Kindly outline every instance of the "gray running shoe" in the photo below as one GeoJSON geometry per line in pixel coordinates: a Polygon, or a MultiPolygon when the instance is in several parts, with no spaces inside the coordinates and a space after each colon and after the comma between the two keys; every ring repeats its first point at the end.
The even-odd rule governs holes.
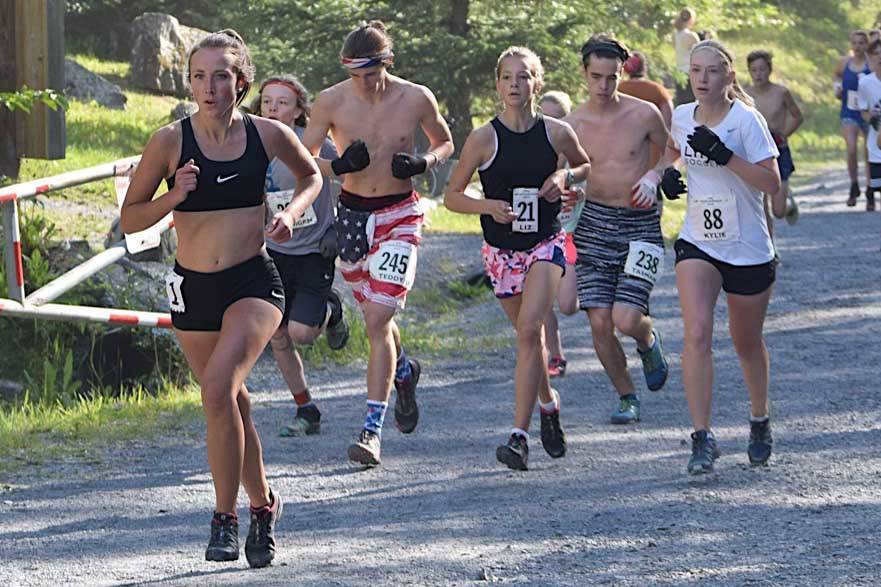
{"type": "Polygon", "coordinates": [[[496,452],[497,460],[511,469],[518,470],[528,470],[528,456],[529,452],[527,439],[519,434],[511,434],[507,443],[498,447],[496,452]]]}
{"type": "Polygon", "coordinates": [[[320,425],[321,413],[317,407],[313,404],[305,407],[298,407],[295,417],[291,423],[283,427],[279,434],[283,437],[297,437],[309,435],[315,435],[320,433],[320,425]]]}
{"type": "Polygon", "coordinates": [[[374,432],[370,431],[366,429],[362,429],[356,442],[349,446],[348,451],[348,458],[352,461],[368,467],[373,467],[381,464],[380,455],[381,449],[380,436],[374,432]]]}
{"type": "Polygon", "coordinates": [[[712,433],[705,430],[699,430],[691,434],[692,442],[692,454],[688,462],[687,469],[690,474],[694,475],[711,473],[713,471],[714,463],[721,453],[717,446],[715,437],[712,433]]]}

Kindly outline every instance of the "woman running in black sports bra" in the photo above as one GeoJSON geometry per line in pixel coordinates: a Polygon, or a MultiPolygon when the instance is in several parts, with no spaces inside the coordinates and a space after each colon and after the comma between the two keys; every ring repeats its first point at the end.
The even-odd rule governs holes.
{"type": "Polygon", "coordinates": [[[289,240],[293,223],[318,196],[322,183],[317,167],[292,130],[278,122],[241,114],[236,107],[247,93],[255,74],[246,46],[237,32],[226,30],[206,36],[189,52],[188,76],[199,110],[192,118],[163,127],[152,136],[139,163],[121,211],[121,227],[128,233],[146,229],[172,211],[179,240],[175,267],[166,281],[175,332],[190,366],[200,384],[207,429],[208,459],[217,498],[206,561],[237,560],[239,552],[236,500],[240,481],[244,485],[251,505],[251,525],[245,549],[250,567],[268,566],[275,554],[274,526],[281,514],[282,501],[267,485],[259,437],[250,416],[250,401],[244,380],[281,321],[284,297],[280,278],[264,247],[264,178],[268,162],[277,156],[297,177],[297,190],[289,206],[274,216],[265,228],[267,237],[277,241],[289,240]],[[160,198],[152,199],[163,178],[168,178],[169,191],[160,198]]]}

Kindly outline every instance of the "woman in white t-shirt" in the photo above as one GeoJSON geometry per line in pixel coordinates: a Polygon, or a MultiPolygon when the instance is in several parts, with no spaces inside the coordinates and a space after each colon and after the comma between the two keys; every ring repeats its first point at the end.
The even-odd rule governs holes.
{"type": "MultiPolygon", "coordinates": [[[[698,101],[678,107],[673,114],[671,138],[664,159],[672,164],[681,158],[685,165],[688,183],[688,203],[686,220],[675,245],[677,285],[684,322],[683,381],[694,426],[692,455],[687,470],[693,474],[710,472],[719,453],[710,425],[713,376],[712,347],[714,309],[720,290],[726,291],[731,334],[751,400],[750,463],[765,464],[772,450],[768,411],[769,360],[763,337],[763,325],[775,277],[774,253],[763,209],[763,193],[782,194],[776,158],[779,154],[763,116],[754,108],[751,99],[736,82],[732,54],[720,43],[710,39],[697,44],[691,52],[689,76],[698,101]]],[[[668,168],[665,176],[679,173],[668,168]]]]}

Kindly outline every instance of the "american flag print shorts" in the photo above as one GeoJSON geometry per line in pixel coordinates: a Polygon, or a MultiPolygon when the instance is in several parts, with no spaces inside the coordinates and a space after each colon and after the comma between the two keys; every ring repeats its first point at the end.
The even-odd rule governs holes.
{"type": "MultiPolygon", "coordinates": [[[[418,200],[418,195],[414,191],[409,197],[393,205],[373,211],[370,215],[370,230],[366,233],[367,247],[362,247],[368,251],[359,258],[341,254],[339,268],[342,276],[352,289],[353,295],[359,304],[368,301],[398,309],[404,309],[407,294],[410,288],[403,284],[375,277],[370,271],[371,261],[378,255],[383,244],[395,241],[408,244],[411,252],[408,259],[392,258],[392,264],[405,270],[409,270],[410,275],[415,271],[416,255],[416,248],[421,241],[421,232],[424,216],[418,200]]],[[[355,240],[359,236],[353,235],[352,239],[346,239],[347,227],[340,222],[350,210],[341,201],[338,208],[337,228],[341,245],[345,240],[355,240]]],[[[375,265],[380,265],[383,260],[376,260],[375,265]]]]}

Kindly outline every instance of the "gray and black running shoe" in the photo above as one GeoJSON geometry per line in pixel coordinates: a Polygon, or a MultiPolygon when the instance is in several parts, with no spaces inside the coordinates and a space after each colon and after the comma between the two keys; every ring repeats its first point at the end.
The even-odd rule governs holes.
{"type": "Polygon", "coordinates": [[[511,469],[518,470],[528,470],[528,456],[529,452],[527,439],[519,434],[512,434],[507,443],[498,447],[496,452],[497,460],[511,469]]]}
{"type": "Polygon", "coordinates": [[[762,465],[766,464],[771,455],[773,442],[770,425],[770,419],[759,422],[750,421],[750,434],[748,450],[748,454],[749,460],[752,465],[762,465]]]}
{"type": "Polygon", "coordinates": [[[402,433],[407,434],[413,432],[418,424],[419,414],[416,398],[416,390],[421,374],[421,365],[416,359],[408,359],[410,364],[411,370],[410,376],[404,381],[395,381],[396,397],[394,412],[396,426],[402,433]]]}
{"type": "Polygon", "coordinates": [[[711,473],[713,471],[714,461],[722,454],[718,448],[715,437],[712,433],[705,430],[699,430],[691,434],[692,442],[692,454],[688,462],[687,469],[690,474],[694,475],[711,473]]]}
{"type": "Polygon", "coordinates": [[[222,562],[223,561],[233,561],[239,559],[238,519],[232,515],[215,513],[212,519],[211,526],[211,535],[205,555],[206,561],[222,562]]]}
{"type": "Polygon", "coordinates": [[[271,505],[258,511],[251,511],[249,532],[245,546],[245,554],[250,567],[257,568],[268,566],[274,559],[276,552],[276,544],[274,536],[275,526],[282,516],[283,508],[282,500],[277,493],[270,491],[271,505]]]}

